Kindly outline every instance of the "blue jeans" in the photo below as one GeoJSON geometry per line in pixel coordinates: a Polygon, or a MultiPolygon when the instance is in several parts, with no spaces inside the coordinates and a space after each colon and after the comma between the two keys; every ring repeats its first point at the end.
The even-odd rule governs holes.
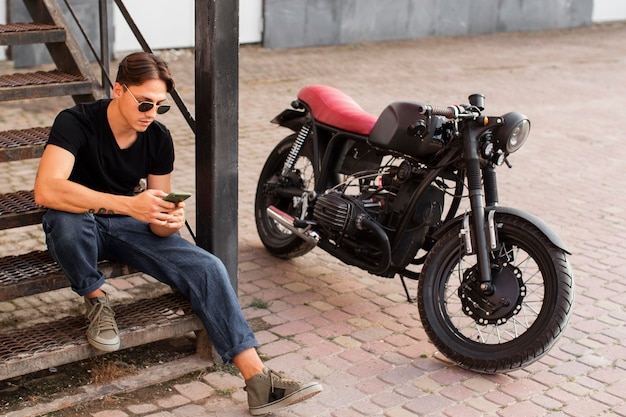
{"type": "Polygon", "coordinates": [[[176,234],[165,238],[154,235],[147,224],[126,216],[107,217],[90,214],[74,214],[50,209],[44,216],[43,225],[50,254],[58,263],[71,283],[72,289],[82,297],[100,288],[104,283],[104,277],[97,267],[98,260],[119,261],[151,276],[163,283],[176,288],[188,298],[193,309],[202,322],[216,350],[225,362],[230,362],[233,357],[249,348],[259,346],[254,335],[243,315],[236,295],[231,285],[226,268],[217,257],[176,234]]]}

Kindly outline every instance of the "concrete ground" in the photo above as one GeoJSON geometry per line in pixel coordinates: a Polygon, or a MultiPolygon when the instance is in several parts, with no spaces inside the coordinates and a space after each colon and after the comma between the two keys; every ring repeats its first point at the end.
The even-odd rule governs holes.
{"type": "MultiPolygon", "coordinates": [[[[626,262],[626,152],[623,114],[626,104],[626,24],[612,24],[580,29],[530,33],[516,33],[287,50],[267,50],[245,45],[240,52],[239,223],[239,296],[247,318],[267,324],[256,334],[270,366],[301,380],[318,379],[324,386],[324,392],[310,400],[280,412],[276,416],[413,416],[440,417],[626,416],[626,314],[624,310],[626,262]],[[377,115],[391,101],[406,99],[441,105],[465,102],[469,93],[484,92],[488,114],[498,115],[514,110],[526,113],[533,123],[528,143],[510,158],[514,169],[499,169],[501,204],[527,210],[551,224],[569,246],[576,283],[576,302],[568,329],[558,344],[541,360],[525,368],[505,374],[485,375],[464,371],[440,359],[423,331],[416,306],[406,302],[400,281],[379,278],[343,264],[317,249],[301,258],[286,261],[273,258],[262,247],[254,227],[253,202],[257,177],[270,150],[287,133],[268,122],[290,103],[303,85],[314,83],[330,84],[347,92],[367,110],[377,115]]],[[[176,384],[169,394],[132,404],[91,408],[88,415],[98,417],[247,416],[242,378],[214,371],[191,382],[176,384]]],[[[49,125],[57,111],[70,103],[62,99],[22,104],[1,104],[0,129],[49,125]]],[[[181,116],[173,112],[162,117],[177,140],[176,189],[194,191],[193,138],[181,116]]],[[[0,303],[0,322],[19,318],[21,323],[53,302],[57,308],[70,308],[79,301],[71,292],[62,290],[50,301],[43,297],[0,303]]],[[[193,58],[188,51],[167,51],[181,94],[193,110],[193,58]]],[[[44,245],[37,227],[3,233],[2,254],[44,245]]],[[[21,161],[6,168],[1,193],[32,183],[35,164],[21,161]]],[[[151,282],[144,277],[109,282],[113,297],[123,298],[151,282]]],[[[176,372],[165,365],[143,376],[145,386],[176,372]]],[[[33,408],[7,414],[12,417],[34,415],[33,408]]],[[[193,198],[188,213],[193,217],[193,198]]],[[[191,369],[202,365],[185,363],[191,369]]]]}

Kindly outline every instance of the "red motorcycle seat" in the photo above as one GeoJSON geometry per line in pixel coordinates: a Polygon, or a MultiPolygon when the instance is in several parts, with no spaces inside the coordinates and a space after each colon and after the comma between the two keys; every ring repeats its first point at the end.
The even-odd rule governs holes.
{"type": "Polygon", "coordinates": [[[330,86],[318,85],[310,85],[302,88],[298,94],[298,99],[303,102],[310,108],[314,118],[320,122],[335,127],[339,129],[364,135],[369,135],[377,119],[377,117],[366,112],[359,104],[346,94],[339,90],[330,86]]]}

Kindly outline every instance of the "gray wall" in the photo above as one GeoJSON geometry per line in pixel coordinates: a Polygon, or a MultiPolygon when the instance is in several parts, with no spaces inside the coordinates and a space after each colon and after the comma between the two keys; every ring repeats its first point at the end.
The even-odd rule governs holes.
{"type": "Polygon", "coordinates": [[[432,36],[452,36],[511,31],[528,31],[586,26],[592,24],[593,0],[265,0],[263,46],[269,48],[282,48],[356,43],[360,42],[408,39],[432,36]]]}

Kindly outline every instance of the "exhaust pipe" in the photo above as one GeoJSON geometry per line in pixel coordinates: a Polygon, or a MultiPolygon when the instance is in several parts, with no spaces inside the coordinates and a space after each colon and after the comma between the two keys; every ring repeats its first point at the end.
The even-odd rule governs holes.
{"type": "Polygon", "coordinates": [[[303,229],[296,227],[294,224],[295,219],[290,215],[284,212],[272,205],[266,208],[267,215],[274,220],[282,226],[286,228],[293,233],[304,240],[315,245],[317,245],[321,238],[318,233],[314,231],[309,228],[303,229]]]}

